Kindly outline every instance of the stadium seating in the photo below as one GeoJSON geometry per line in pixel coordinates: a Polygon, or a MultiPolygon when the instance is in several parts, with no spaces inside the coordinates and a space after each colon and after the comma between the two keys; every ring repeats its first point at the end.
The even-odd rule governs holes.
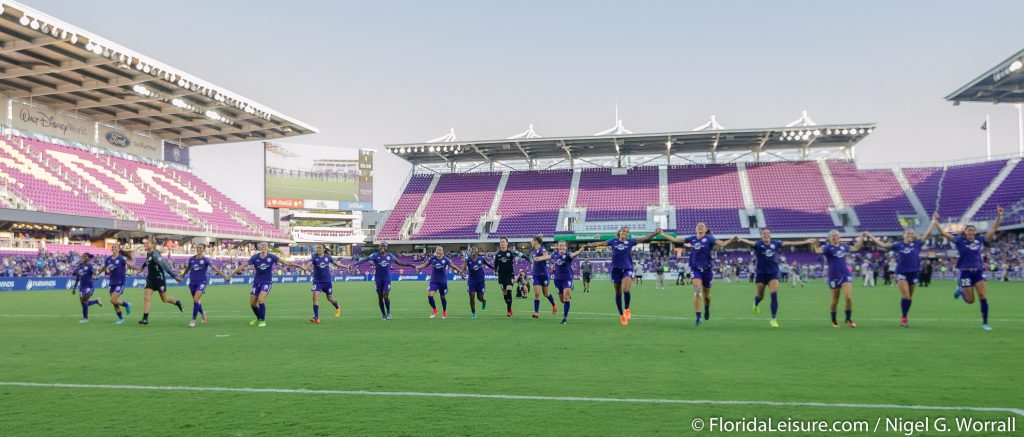
{"type": "Polygon", "coordinates": [[[638,167],[629,170],[626,174],[613,175],[611,169],[585,169],[581,172],[576,203],[577,207],[587,208],[586,221],[638,221],[645,220],[647,216],[647,206],[658,205],[658,193],[659,179],[657,167],[638,167]]]}
{"type": "Polygon", "coordinates": [[[798,162],[778,162],[747,165],[747,172],[753,194],[755,206],[762,209],[767,226],[773,230],[788,232],[802,232],[825,231],[835,228],[828,209],[833,205],[817,163],[813,161],[800,161],[798,162]]]}
{"type": "MultiPolygon", "coordinates": [[[[1012,207],[1021,204],[1024,200],[1024,165],[1019,161],[1010,172],[1006,179],[991,195],[977,212],[974,217],[976,219],[989,219],[995,217],[997,207],[1001,206],[1008,210],[1012,207]]],[[[1007,216],[1008,221],[1016,221],[1015,216],[1007,216]]]]}
{"type": "Polygon", "coordinates": [[[487,172],[462,174],[452,173],[442,175],[423,214],[424,221],[422,226],[413,237],[421,239],[448,238],[472,238],[478,236],[477,230],[481,217],[489,210],[501,177],[500,173],[487,172]]]}
{"type": "Polygon", "coordinates": [[[377,234],[378,239],[384,241],[390,241],[399,239],[402,231],[401,227],[409,217],[416,212],[433,178],[433,175],[423,174],[413,174],[409,179],[404,191],[399,198],[384,224],[382,224],[377,234]]]}
{"type": "Polygon", "coordinates": [[[944,172],[942,168],[928,167],[922,167],[918,168],[903,168],[902,171],[927,213],[937,212],[939,196],[939,188],[944,172]]]}
{"type": "Polygon", "coordinates": [[[893,173],[890,169],[857,169],[853,161],[829,161],[830,171],[845,203],[854,209],[860,221],[860,229],[879,231],[889,231],[903,229],[897,218],[900,215],[915,215],[916,211],[893,173]]]}
{"type": "Polygon", "coordinates": [[[54,213],[89,216],[103,218],[114,218],[113,214],[84,196],[81,190],[74,187],[67,181],[47,171],[43,165],[29,153],[4,141],[0,141],[0,173],[7,183],[8,189],[17,193],[24,199],[28,199],[36,210],[54,213]]]}
{"type": "Polygon", "coordinates": [[[968,209],[1006,164],[1005,160],[951,166],[946,169],[940,189],[941,197],[938,210],[942,217],[959,217],[968,209]]]}
{"type": "Polygon", "coordinates": [[[549,236],[555,232],[560,209],[565,206],[568,200],[573,174],[572,170],[563,169],[561,170],[531,171],[512,172],[509,176],[497,213],[501,218],[494,235],[513,237],[528,237],[541,233],[549,236]]]}
{"type": "Polygon", "coordinates": [[[668,170],[668,200],[676,209],[676,228],[679,232],[688,233],[694,230],[698,222],[706,222],[716,232],[745,232],[740,223],[738,210],[745,208],[736,166],[731,164],[711,164],[704,165],[670,166],[668,170]]]}

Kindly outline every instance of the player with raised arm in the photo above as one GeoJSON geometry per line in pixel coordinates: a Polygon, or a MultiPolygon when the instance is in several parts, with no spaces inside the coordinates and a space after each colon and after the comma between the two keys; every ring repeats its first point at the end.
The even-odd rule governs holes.
{"type": "Polygon", "coordinates": [[[704,320],[709,320],[710,316],[711,290],[714,278],[714,265],[713,250],[723,248],[737,239],[718,240],[712,235],[711,231],[705,222],[697,222],[695,229],[695,235],[687,237],[672,237],[665,234],[662,230],[660,234],[670,241],[680,244],[689,249],[689,266],[691,270],[691,284],[694,289],[694,307],[696,316],[695,325],[699,327],[702,323],[702,315],[704,320]]]}
{"type": "Polygon", "coordinates": [[[470,247],[470,254],[466,259],[467,289],[469,296],[469,301],[471,312],[471,318],[477,318],[476,306],[475,304],[477,299],[481,302],[482,310],[486,310],[487,306],[487,302],[484,296],[486,279],[485,274],[485,267],[496,270],[494,266],[479,254],[479,250],[476,246],[470,247]]]}
{"type": "Polygon", "coordinates": [[[632,250],[635,245],[649,242],[662,231],[660,228],[640,238],[631,238],[628,226],[623,226],[617,231],[616,238],[605,241],[589,243],[585,248],[610,247],[612,254],[612,263],[611,278],[615,292],[615,298],[621,324],[627,327],[631,316],[630,308],[633,271],[634,265],[632,257],[632,250]]]}
{"type": "Polygon", "coordinates": [[[434,298],[435,293],[440,294],[442,306],[442,318],[447,319],[447,300],[448,286],[447,277],[449,268],[456,270],[459,274],[465,277],[465,273],[455,265],[453,261],[445,255],[443,246],[437,246],[433,255],[422,264],[413,267],[418,271],[428,266],[432,267],[427,293],[428,301],[432,309],[430,318],[435,318],[438,312],[434,298]]]}
{"type": "Polygon", "coordinates": [[[79,322],[84,324],[89,322],[89,307],[93,305],[103,306],[99,299],[91,299],[94,292],[94,271],[91,262],[93,258],[92,254],[88,253],[84,253],[79,264],[74,271],[75,281],[72,287],[72,295],[78,292],[82,309],[83,318],[79,322]]]}
{"type": "Polygon", "coordinates": [[[187,263],[179,276],[184,277],[186,273],[189,273],[189,290],[194,299],[192,317],[189,323],[189,327],[195,327],[197,315],[201,315],[201,320],[204,324],[208,321],[202,306],[201,301],[209,282],[208,275],[208,271],[212,270],[217,274],[228,280],[228,275],[215,266],[210,258],[205,256],[206,245],[201,243],[194,246],[196,254],[188,259],[187,263]]]}
{"type": "Polygon", "coordinates": [[[250,293],[250,307],[257,318],[249,323],[251,326],[266,327],[266,299],[272,287],[274,265],[277,264],[298,269],[303,272],[302,266],[280,259],[277,255],[269,252],[269,244],[264,242],[259,244],[259,252],[251,256],[247,262],[240,265],[228,276],[227,280],[247,269],[251,266],[254,270],[254,276],[250,293]]]}
{"type": "Polygon", "coordinates": [[[819,245],[817,239],[811,238],[806,241],[811,245],[814,253],[821,254],[825,257],[828,270],[827,284],[832,296],[830,308],[832,324],[836,329],[840,326],[837,320],[837,308],[840,291],[845,296],[845,324],[852,329],[858,327],[852,320],[852,275],[846,261],[848,254],[859,251],[863,247],[864,241],[867,237],[867,233],[857,238],[853,246],[842,243],[841,236],[838,230],[832,230],[829,234],[827,243],[823,246],[819,245]]]}
{"type": "Polygon", "coordinates": [[[182,278],[175,276],[173,267],[164,261],[161,254],[158,249],[155,238],[151,236],[147,236],[143,240],[144,247],[147,253],[142,269],[147,269],[147,276],[144,291],[144,300],[143,317],[139,322],[140,325],[148,325],[151,306],[152,294],[154,291],[158,292],[162,302],[172,304],[177,306],[180,312],[183,312],[183,307],[180,301],[167,295],[166,284],[166,276],[169,275],[180,283],[182,278]]]}
{"type": "Polygon", "coordinates": [[[779,253],[783,247],[806,245],[806,241],[794,242],[788,242],[772,239],[771,231],[763,227],[760,232],[760,239],[755,241],[743,239],[738,236],[734,238],[735,242],[752,248],[755,254],[756,263],[755,274],[755,294],[753,308],[754,314],[761,314],[759,305],[763,298],[766,286],[770,293],[770,305],[771,313],[770,326],[774,329],[779,327],[776,317],[779,308],[778,291],[780,282],[779,278],[780,268],[779,253]]]}
{"type": "Polygon", "coordinates": [[[896,262],[895,273],[895,278],[901,297],[901,327],[909,327],[908,314],[912,303],[912,299],[918,280],[921,268],[920,253],[924,242],[929,238],[935,223],[929,225],[923,236],[919,239],[915,231],[911,228],[905,228],[902,241],[896,242],[885,242],[867,232],[868,237],[873,240],[878,247],[884,249],[892,249],[895,253],[896,262]]]}
{"type": "Polygon", "coordinates": [[[981,328],[987,331],[991,331],[992,327],[988,323],[989,304],[987,298],[987,278],[984,273],[984,269],[982,252],[986,242],[993,241],[1002,220],[1004,209],[998,205],[996,219],[992,226],[984,236],[978,235],[975,225],[966,225],[961,236],[955,236],[940,227],[938,212],[934,213],[932,222],[941,235],[954,245],[959,255],[956,267],[960,272],[958,283],[959,287],[953,298],[963,298],[964,302],[972,305],[975,299],[973,292],[977,291],[983,323],[981,328]]]}
{"type": "Polygon", "coordinates": [[[547,298],[552,307],[552,315],[557,314],[557,307],[553,298],[548,289],[550,281],[548,269],[548,263],[547,250],[543,245],[543,236],[537,235],[531,239],[531,245],[533,250],[531,254],[532,273],[534,296],[534,307],[533,318],[539,318],[540,296],[542,294],[547,298]]]}
{"type": "Polygon", "coordinates": [[[335,307],[334,316],[338,319],[341,314],[340,304],[333,295],[333,276],[331,270],[331,266],[342,268],[343,266],[335,261],[330,253],[323,244],[317,244],[315,252],[311,257],[310,262],[305,265],[305,271],[313,271],[313,279],[311,288],[312,296],[313,317],[309,321],[314,324],[320,324],[319,311],[319,297],[321,293],[325,294],[328,301],[335,307]]]}
{"type": "Polygon", "coordinates": [[[586,246],[581,246],[576,252],[568,252],[566,241],[559,241],[555,251],[535,259],[535,261],[545,261],[550,260],[554,265],[554,283],[559,295],[559,299],[563,304],[563,318],[560,325],[566,325],[568,316],[570,309],[571,293],[573,289],[573,283],[574,273],[572,267],[573,260],[576,258],[585,250],[586,246]]]}
{"type": "Polygon", "coordinates": [[[378,251],[347,267],[351,270],[355,270],[357,266],[370,261],[374,266],[374,278],[379,308],[382,316],[382,320],[391,320],[390,302],[391,282],[391,269],[393,265],[415,268],[414,265],[399,261],[395,255],[388,252],[388,243],[383,241],[379,243],[378,251]]]}
{"type": "Polygon", "coordinates": [[[499,249],[494,255],[494,264],[499,284],[502,289],[503,295],[507,308],[506,316],[511,318],[513,313],[512,308],[513,297],[512,292],[514,282],[516,282],[515,267],[515,258],[524,258],[526,255],[514,249],[510,249],[508,240],[505,236],[499,239],[499,249]]]}
{"type": "Polygon", "coordinates": [[[114,323],[120,325],[125,322],[124,315],[130,315],[131,311],[131,304],[121,299],[124,292],[127,276],[127,270],[133,267],[130,262],[132,256],[130,252],[122,249],[120,243],[113,243],[111,246],[111,255],[106,258],[103,266],[99,272],[97,272],[97,276],[101,276],[106,273],[109,274],[109,288],[110,300],[118,320],[114,323]],[[122,314],[121,307],[123,307],[125,314],[122,314]]]}

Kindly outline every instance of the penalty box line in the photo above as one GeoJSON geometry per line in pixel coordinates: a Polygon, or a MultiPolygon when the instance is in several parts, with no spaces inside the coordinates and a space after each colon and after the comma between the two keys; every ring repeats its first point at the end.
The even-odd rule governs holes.
{"type": "Polygon", "coordinates": [[[450,393],[422,392],[346,390],[255,388],[122,385],[46,383],[7,381],[0,381],[0,386],[15,387],[81,389],[137,390],[144,391],[213,392],[334,395],[439,398],[545,401],[641,404],[740,406],[798,407],[857,409],[876,409],[932,411],[979,412],[1008,413],[1024,417],[1024,409],[999,407],[941,406],[886,404],[760,401],[703,400],[624,398],[562,396],[542,396],[498,394],[450,393]]]}

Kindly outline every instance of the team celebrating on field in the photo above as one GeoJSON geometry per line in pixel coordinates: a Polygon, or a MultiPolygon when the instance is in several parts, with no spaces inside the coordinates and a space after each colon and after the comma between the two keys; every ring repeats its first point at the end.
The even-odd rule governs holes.
{"type": "MultiPolygon", "coordinates": [[[[317,246],[308,263],[301,265],[286,261],[271,253],[267,243],[260,244],[259,251],[231,272],[220,271],[205,254],[205,245],[195,245],[195,253],[178,273],[163,259],[153,237],[143,239],[147,257],[140,268],[131,263],[132,254],[115,243],[98,273],[93,271],[91,254],[85,254],[75,272],[74,292],[79,294],[84,323],[88,321],[90,306],[102,306],[100,299],[93,299],[94,278],[108,273],[110,300],[120,325],[133,308],[123,297],[128,270],[147,271],[141,325],[148,325],[153,291],[158,293],[162,302],[174,305],[183,312],[182,302],[168,295],[166,277],[181,282],[188,273],[189,290],[193,297],[193,312],[189,326],[194,327],[198,316],[203,324],[208,320],[201,301],[209,282],[210,270],[230,283],[232,277],[252,267],[254,274],[250,294],[250,306],[255,317],[249,324],[265,328],[267,311],[266,300],[271,290],[275,264],[312,272],[312,323],[320,325],[319,302],[321,294],[333,305],[335,317],[341,317],[341,306],[333,293],[332,267],[353,270],[365,263],[373,264],[375,288],[382,319],[391,320],[391,279],[393,266],[409,267],[419,271],[430,267],[427,295],[431,319],[439,314],[435,296],[441,299],[441,318],[448,318],[448,275],[451,270],[466,278],[471,318],[477,318],[477,302],[482,310],[487,310],[485,267],[495,271],[506,306],[506,317],[513,317],[513,285],[528,283],[525,272],[515,275],[515,259],[529,260],[532,266],[533,318],[540,318],[541,294],[550,303],[552,316],[558,314],[558,306],[549,290],[552,281],[562,306],[561,325],[567,324],[576,274],[572,264],[585,250],[608,247],[611,253],[611,277],[620,324],[628,326],[631,319],[631,287],[638,272],[633,259],[633,248],[659,237],[687,248],[691,284],[694,291],[695,327],[711,319],[711,293],[714,276],[714,251],[733,245],[747,246],[753,251],[756,261],[753,312],[759,315],[766,288],[770,299],[770,326],[778,329],[780,253],[784,247],[809,246],[813,252],[823,256],[827,266],[826,284],[831,294],[830,312],[832,326],[838,328],[837,311],[840,295],[844,298],[844,324],[852,329],[857,326],[852,317],[853,278],[846,259],[849,254],[860,251],[870,240],[881,248],[894,251],[896,259],[896,281],[900,293],[901,327],[909,327],[908,317],[921,266],[920,254],[924,243],[935,230],[957,250],[958,287],[953,297],[973,305],[976,294],[982,317],[982,328],[989,331],[987,288],[982,259],[982,251],[986,243],[993,240],[1002,220],[1003,208],[999,207],[995,221],[986,234],[980,236],[973,225],[967,225],[959,236],[941,229],[937,212],[921,237],[911,228],[906,229],[900,241],[886,242],[866,232],[847,244],[838,231],[831,231],[823,245],[815,238],[793,241],[773,239],[770,229],[760,229],[760,239],[753,241],[736,236],[729,239],[717,239],[705,222],[698,223],[693,236],[675,237],[667,234],[660,228],[639,238],[631,238],[629,227],[622,227],[613,239],[584,244],[572,252],[565,241],[559,241],[552,249],[546,246],[542,236],[533,237],[529,254],[511,248],[507,238],[501,238],[490,260],[479,252],[479,248],[471,247],[462,268],[438,245],[430,257],[418,265],[405,263],[388,250],[388,242],[381,242],[376,252],[349,265],[338,263],[324,245],[317,246]]],[[[585,291],[589,293],[592,267],[586,258],[579,268],[585,291]]]]}

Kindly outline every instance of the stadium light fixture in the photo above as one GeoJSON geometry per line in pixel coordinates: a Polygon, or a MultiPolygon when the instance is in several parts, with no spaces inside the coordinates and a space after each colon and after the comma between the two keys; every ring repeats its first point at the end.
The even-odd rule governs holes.
{"type": "Polygon", "coordinates": [[[1024,67],[1024,62],[1021,62],[1023,61],[1019,59],[1014,61],[1010,64],[1008,68],[1009,72],[1014,72],[1024,67]]]}
{"type": "Polygon", "coordinates": [[[38,20],[34,19],[30,22],[29,27],[34,30],[38,30],[39,29],[41,25],[38,20]]]}

